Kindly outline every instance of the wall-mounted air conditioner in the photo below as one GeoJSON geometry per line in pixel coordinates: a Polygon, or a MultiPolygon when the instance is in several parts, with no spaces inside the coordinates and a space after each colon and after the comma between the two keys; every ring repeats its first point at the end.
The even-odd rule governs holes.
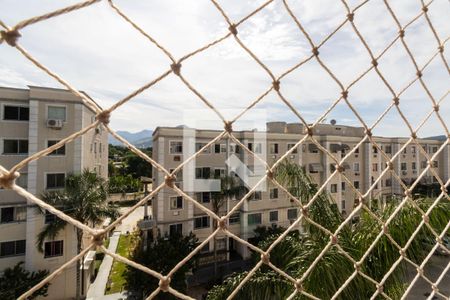
{"type": "Polygon", "coordinates": [[[61,129],[63,126],[63,120],[53,119],[48,119],[46,123],[46,124],[48,128],[61,129]]]}

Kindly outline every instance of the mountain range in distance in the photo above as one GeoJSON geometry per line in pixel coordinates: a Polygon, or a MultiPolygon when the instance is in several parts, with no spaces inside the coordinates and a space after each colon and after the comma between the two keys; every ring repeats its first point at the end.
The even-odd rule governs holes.
{"type": "MultiPolygon", "coordinates": [[[[152,135],[153,131],[151,130],[144,130],[137,132],[133,133],[126,131],[120,131],[120,130],[116,133],[138,148],[147,148],[152,146],[152,135]]],[[[108,140],[109,144],[116,146],[124,146],[121,142],[116,139],[111,135],[109,135],[108,140]]]]}

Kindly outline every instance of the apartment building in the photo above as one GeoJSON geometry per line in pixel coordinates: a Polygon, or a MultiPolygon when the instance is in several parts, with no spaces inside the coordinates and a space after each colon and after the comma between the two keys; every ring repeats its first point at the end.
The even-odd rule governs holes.
{"type": "MultiPolygon", "coordinates": [[[[0,87],[0,165],[8,169],[30,155],[46,148],[95,121],[95,114],[77,97],[67,90],[31,86],[27,89],[21,89],[0,87]]],[[[76,255],[76,236],[74,228],[70,225],[53,240],[45,241],[43,253],[38,252],[36,246],[36,237],[46,223],[54,220],[53,215],[42,215],[34,204],[10,190],[0,190],[0,272],[8,267],[12,267],[22,260],[26,269],[32,271],[43,269],[53,271],[71,258],[76,255]]],[[[87,168],[95,171],[103,177],[107,177],[107,160],[108,154],[107,133],[99,127],[87,133],[44,157],[30,163],[20,171],[21,175],[16,182],[33,194],[39,196],[45,191],[63,188],[65,177],[71,173],[78,173],[87,168]]],[[[76,265],[69,268],[51,282],[48,299],[66,299],[75,297],[75,287],[76,265]]]]}
{"type": "MultiPolygon", "coordinates": [[[[211,209],[211,193],[219,190],[220,182],[217,178],[230,171],[226,166],[227,156],[235,156],[249,169],[248,173],[257,173],[257,162],[238,146],[227,140],[223,140],[206,149],[177,174],[177,185],[202,204],[211,209]]],[[[263,188],[252,195],[229,220],[229,229],[235,234],[246,240],[254,236],[254,229],[258,226],[289,226],[299,215],[298,207],[285,193],[270,182],[263,182],[263,188]]],[[[192,231],[202,241],[212,233],[212,223],[209,216],[170,189],[166,188],[158,193],[153,202],[153,215],[161,235],[177,232],[187,234],[192,231]]],[[[169,170],[173,170],[193,153],[199,150],[218,135],[220,131],[179,128],[158,127],[153,134],[153,158],[159,163],[169,170]]],[[[266,132],[250,131],[233,132],[238,140],[266,160],[270,166],[304,137],[304,127],[299,123],[269,122],[266,132]]],[[[343,163],[344,173],[357,189],[364,194],[377,179],[386,166],[386,160],[372,144],[366,141],[343,163]]],[[[327,148],[336,159],[340,160],[361,141],[364,135],[364,128],[328,124],[318,124],[314,129],[313,135],[323,148],[327,148]]],[[[307,140],[286,158],[292,162],[303,166],[315,182],[320,186],[330,177],[335,168],[335,162],[311,141],[307,140]]],[[[409,183],[415,180],[427,164],[425,157],[416,144],[409,144],[394,161],[394,169],[404,182],[409,183]]],[[[327,184],[326,188],[344,216],[348,215],[358,203],[358,196],[338,172],[327,184]]],[[[403,192],[400,184],[389,172],[376,184],[371,196],[382,201],[388,201],[390,197],[401,196],[403,192]]],[[[373,137],[375,141],[388,156],[392,157],[409,140],[405,138],[373,137]]],[[[433,162],[433,168],[444,182],[449,178],[450,169],[448,144],[433,162]]],[[[247,248],[224,236],[219,235],[217,249],[236,251],[243,257],[248,257],[249,253],[247,248]]],[[[431,140],[420,140],[420,144],[431,158],[445,142],[431,140]]],[[[222,216],[237,203],[236,199],[231,199],[222,208],[222,216]]],[[[164,179],[164,173],[154,172],[154,186],[158,186],[164,179]]],[[[436,180],[429,170],[422,181],[429,184],[436,180]]],[[[212,242],[204,248],[203,252],[211,251],[213,246],[212,242]]],[[[242,176],[242,166],[232,169],[242,176]]],[[[253,184],[258,181],[258,176],[254,176],[253,184]]],[[[258,174],[264,174],[264,169],[258,174]]]]}

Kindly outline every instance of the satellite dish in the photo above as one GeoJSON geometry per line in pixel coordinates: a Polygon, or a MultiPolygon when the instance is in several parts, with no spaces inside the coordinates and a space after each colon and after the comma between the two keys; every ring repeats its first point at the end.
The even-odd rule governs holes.
{"type": "Polygon", "coordinates": [[[336,125],[336,120],[334,119],[333,118],[330,122],[331,125],[336,125]]]}

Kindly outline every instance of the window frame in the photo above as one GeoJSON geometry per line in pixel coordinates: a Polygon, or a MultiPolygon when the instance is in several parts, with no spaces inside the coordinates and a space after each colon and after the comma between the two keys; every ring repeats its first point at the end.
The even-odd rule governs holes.
{"type": "Polygon", "coordinates": [[[296,220],[298,217],[298,209],[296,208],[291,208],[287,209],[287,219],[290,221],[296,220]],[[295,211],[295,218],[292,218],[292,216],[290,216],[291,212],[292,212],[295,211]]]}
{"type": "Polygon", "coordinates": [[[67,105],[49,104],[47,104],[46,107],[46,120],[53,119],[57,120],[61,120],[61,119],[54,118],[50,118],[49,115],[49,109],[52,108],[64,108],[64,119],[62,119],[63,124],[64,122],[65,124],[68,120],[67,115],[68,117],[67,109],[67,105]]]}
{"type": "Polygon", "coordinates": [[[63,189],[65,187],[66,173],[64,172],[45,172],[45,189],[48,190],[54,190],[63,189]],[[49,180],[48,176],[51,175],[60,175],[62,174],[64,175],[63,180],[63,185],[61,186],[52,187],[48,187],[49,180]]]}
{"type": "Polygon", "coordinates": [[[4,241],[0,242],[0,258],[4,258],[18,256],[24,256],[26,253],[26,240],[13,240],[11,241],[4,241]],[[13,243],[13,254],[3,254],[3,244],[7,244],[8,243],[13,243]],[[19,245],[18,247],[19,242],[22,243],[23,243],[23,252],[18,252],[19,245]]]}
{"type": "Polygon", "coordinates": [[[57,257],[64,256],[64,240],[54,240],[52,241],[48,241],[44,243],[44,259],[48,258],[52,258],[57,257]],[[47,247],[48,243],[50,246],[50,254],[47,254],[47,247]],[[60,250],[60,252],[56,251],[59,250],[60,250]]]}
{"type": "Polygon", "coordinates": [[[29,120],[30,113],[30,109],[28,105],[22,104],[24,105],[18,104],[6,103],[2,103],[1,114],[2,112],[1,119],[2,121],[11,122],[28,122],[29,120]],[[18,108],[17,115],[18,119],[7,119],[5,118],[6,114],[5,109],[6,111],[6,107],[14,107],[18,108]],[[28,109],[28,118],[26,119],[21,119],[21,109],[28,109]]]}
{"type": "Polygon", "coordinates": [[[181,196],[170,196],[169,199],[169,209],[173,211],[174,210],[179,210],[183,209],[183,197],[181,196]],[[174,205],[174,200],[176,200],[176,205],[174,208],[173,203],[174,205]],[[181,202],[181,207],[179,207],[179,206],[181,202]]]}
{"type": "Polygon", "coordinates": [[[248,214],[247,217],[247,225],[250,226],[261,225],[262,223],[262,213],[251,213],[253,214],[248,214]],[[253,219],[254,216],[258,216],[259,220],[255,220],[258,221],[254,223],[250,223],[250,217],[251,215],[253,219]]]}
{"type": "Polygon", "coordinates": [[[13,156],[25,156],[29,154],[29,140],[25,138],[7,137],[9,138],[2,138],[2,145],[1,143],[2,149],[2,155],[13,156]],[[5,152],[5,142],[7,141],[14,141],[17,143],[16,148],[17,148],[17,152],[5,152]],[[27,143],[26,146],[26,152],[21,152],[21,141],[25,141],[27,143]]]}
{"type": "Polygon", "coordinates": [[[279,214],[278,210],[272,210],[274,211],[269,211],[269,222],[278,222],[279,220],[279,214]],[[276,218],[273,218],[273,214],[277,215],[276,216],[276,218]]]}
{"type": "Polygon", "coordinates": [[[199,217],[194,217],[193,223],[193,229],[196,230],[207,229],[211,227],[210,217],[208,216],[197,216],[199,217]],[[198,220],[200,220],[200,226],[198,226],[197,221],[198,220]]]}
{"type": "MultiPolygon", "coordinates": [[[[64,145],[53,151],[46,156],[65,156],[66,154],[66,144],[64,144],[64,145]],[[59,152],[64,152],[62,153],[57,153],[59,152]]],[[[46,140],[46,148],[48,148],[52,146],[61,141],[62,140],[54,140],[48,139],[50,140],[46,140]],[[50,143],[54,143],[52,144],[50,146],[50,143]]]]}

